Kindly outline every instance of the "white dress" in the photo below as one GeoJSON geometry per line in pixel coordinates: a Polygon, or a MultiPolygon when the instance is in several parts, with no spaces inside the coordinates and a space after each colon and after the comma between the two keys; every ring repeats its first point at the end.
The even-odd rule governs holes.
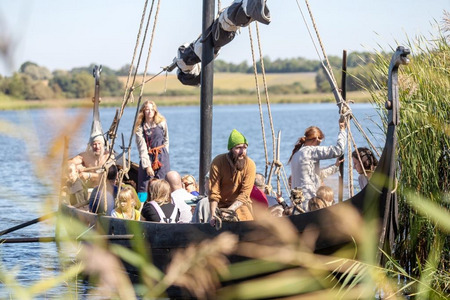
{"type": "MultiPolygon", "coordinates": [[[[344,153],[344,149],[346,144],[347,135],[345,130],[341,130],[339,133],[337,143],[335,146],[303,146],[294,154],[290,163],[291,165],[292,188],[301,188],[306,201],[302,203],[305,209],[309,200],[316,195],[317,190],[321,184],[321,177],[320,160],[335,158],[340,156],[344,153]]],[[[326,172],[323,172],[322,177],[326,172]]]]}

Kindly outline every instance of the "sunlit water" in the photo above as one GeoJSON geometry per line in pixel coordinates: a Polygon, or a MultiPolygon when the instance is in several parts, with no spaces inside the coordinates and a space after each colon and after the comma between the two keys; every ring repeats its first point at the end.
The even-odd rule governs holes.
{"type": "MultiPolygon", "coordinates": [[[[50,207],[54,210],[60,181],[52,177],[59,176],[62,159],[62,147],[57,151],[58,155],[48,164],[39,164],[46,162],[45,158],[55,146],[54,141],[59,137],[65,135],[70,136],[70,146],[69,155],[73,156],[85,149],[89,134],[92,111],[77,109],[44,109],[38,110],[0,112],[0,120],[2,128],[0,132],[0,173],[2,180],[0,184],[0,206],[2,210],[0,221],[0,231],[45,214],[50,207]],[[76,118],[85,117],[81,126],[77,126],[76,118]]],[[[271,106],[275,136],[281,129],[281,161],[286,164],[294,144],[308,126],[317,125],[324,131],[326,138],[322,145],[335,144],[338,131],[338,112],[335,104],[279,104],[271,106]]],[[[245,135],[249,143],[248,154],[256,163],[258,172],[265,173],[265,155],[262,137],[260,116],[257,105],[243,105],[241,106],[215,106],[213,115],[212,157],[226,151],[228,135],[234,127],[245,135]]],[[[19,285],[29,286],[36,282],[59,274],[60,266],[57,246],[53,243],[30,243],[26,244],[4,244],[0,246],[1,271],[15,276],[19,285]]],[[[161,107],[160,112],[167,118],[170,136],[170,150],[171,168],[182,174],[191,173],[198,179],[199,149],[199,107],[161,107]]],[[[368,104],[352,105],[353,112],[376,147],[382,148],[384,144],[384,135],[379,127],[380,119],[374,108],[368,104]]],[[[66,293],[74,297],[85,297],[92,287],[80,280],[75,288],[69,285],[62,285],[52,289],[39,297],[46,298],[60,297],[66,293]]],[[[54,236],[54,224],[50,222],[37,224],[3,236],[5,238],[47,236],[54,236]]],[[[126,147],[128,145],[135,112],[135,108],[128,108],[122,118],[118,132],[123,133],[126,147]]],[[[273,158],[272,130],[264,107],[265,131],[269,161],[273,158]]],[[[115,113],[114,108],[105,108],[100,112],[104,131],[108,130],[115,113]]],[[[368,146],[363,137],[353,126],[353,132],[358,146],[368,146]]],[[[11,290],[0,283],[0,298],[7,298],[11,296],[11,290]]],[[[337,192],[337,174],[326,181],[337,192]]],[[[133,140],[131,156],[134,161],[138,162],[138,155],[133,140]]],[[[116,140],[116,151],[120,153],[121,135],[116,140]]],[[[286,166],[286,174],[290,174],[289,166],[286,166]]],[[[321,165],[332,164],[334,159],[321,165]]]]}

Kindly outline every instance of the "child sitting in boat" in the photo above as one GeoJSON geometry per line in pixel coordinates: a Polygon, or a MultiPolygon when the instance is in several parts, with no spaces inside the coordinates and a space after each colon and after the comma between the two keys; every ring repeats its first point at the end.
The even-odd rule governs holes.
{"type": "Polygon", "coordinates": [[[117,199],[116,208],[111,212],[111,216],[117,218],[127,219],[132,220],[140,220],[140,214],[139,210],[135,209],[136,204],[140,202],[137,196],[137,194],[133,187],[129,185],[124,185],[121,189],[119,193],[117,199]]]}
{"type": "Polygon", "coordinates": [[[373,154],[371,150],[365,147],[360,147],[352,153],[352,157],[354,169],[358,172],[359,175],[358,180],[360,188],[363,189],[367,185],[369,180],[378,164],[378,161],[373,154]],[[359,157],[357,156],[359,152],[359,157]]]}
{"type": "Polygon", "coordinates": [[[180,212],[177,206],[172,203],[170,193],[171,191],[169,183],[163,179],[155,179],[149,183],[148,188],[148,193],[147,200],[144,204],[141,214],[141,220],[154,222],[167,223],[178,223],[180,216],[180,212]]]}
{"type": "Polygon", "coordinates": [[[317,210],[323,208],[333,205],[334,201],[334,193],[331,187],[327,186],[320,186],[316,193],[316,196],[311,199],[308,203],[308,210],[311,211],[317,210]]]}
{"type": "Polygon", "coordinates": [[[190,174],[189,174],[182,176],[182,182],[185,190],[189,192],[191,194],[195,196],[199,196],[198,186],[194,176],[190,174]]]}

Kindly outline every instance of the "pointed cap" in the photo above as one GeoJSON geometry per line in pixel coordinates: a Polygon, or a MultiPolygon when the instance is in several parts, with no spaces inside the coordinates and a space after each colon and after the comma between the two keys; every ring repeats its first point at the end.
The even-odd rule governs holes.
{"type": "Polygon", "coordinates": [[[248,143],[244,135],[235,129],[233,129],[229,137],[228,142],[228,150],[230,150],[237,145],[241,144],[245,144],[248,145],[248,143]]]}

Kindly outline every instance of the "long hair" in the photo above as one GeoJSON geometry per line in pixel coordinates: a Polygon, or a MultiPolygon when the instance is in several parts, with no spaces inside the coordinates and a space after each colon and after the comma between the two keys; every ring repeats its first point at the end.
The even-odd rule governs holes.
{"type": "Polygon", "coordinates": [[[166,204],[170,202],[170,186],[168,182],[166,180],[162,179],[158,179],[151,182],[148,186],[148,199],[157,202],[160,206],[164,204],[166,204]]]}
{"type": "Polygon", "coordinates": [[[135,126],[135,133],[138,129],[140,125],[141,127],[145,121],[144,110],[145,106],[148,104],[152,104],[155,112],[154,114],[153,123],[158,124],[165,120],[165,117],[160,113],[159,112],[157,106],[155,102],[150,100],[146,100],[142,105],[137,116],[135,126]]]}
{"type": "Polygon", "coordinates": [[[292,151],[292,153],[288,161],[289,164],[294,154],[302,147],[305,142],[309,140],[313,140],[317,138],[321,139],[321,140],[325,138],[325,137],[321,129],[315,126],[309,126],[305,131],[304,136],[299,138],[292,151]]]}
{"type": "Polygon", "coordinates": [[[137,196],[137,194],[133,187],[130,185],[123,185],[117,197],[116,207],[120,206],[118,205],[121,199],[122,200],[126,200],[126,201],[131,203],[131,207],[135,209],[138,204],[140,207],[140,202],[137,196]]]}
{"type": "MultiPolygon", "coordinates": [[[[362,164],[362,168],[368,172],[373,172],[377,166],[378,165],[378,161],[374,155],[371,150],[365,147],[358,147],[357,150],[361,159],[362,164]]],[[[359,161],[357,151],[356,153],[356,150],[352,152],[352,157],[359,161]]]]}

